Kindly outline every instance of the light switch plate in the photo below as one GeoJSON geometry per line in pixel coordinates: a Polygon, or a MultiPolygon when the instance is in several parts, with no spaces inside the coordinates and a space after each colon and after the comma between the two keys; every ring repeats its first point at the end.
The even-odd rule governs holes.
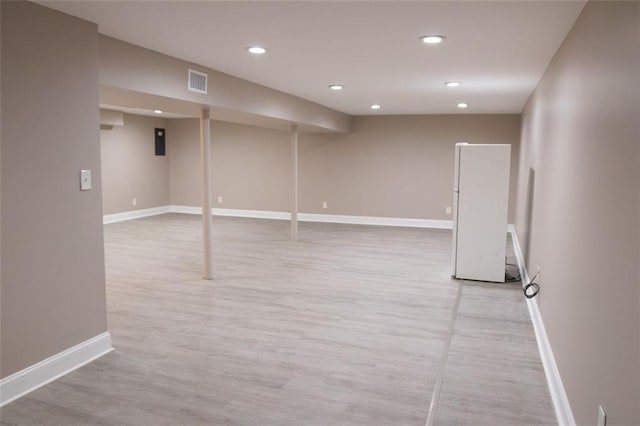
{"type": "Polygon", "coordinates": [[[91,170],[81,170],[80,173],[80,187],[81,191],[86,191],[91,190],[92,183],[91,180],[91,170]]]}

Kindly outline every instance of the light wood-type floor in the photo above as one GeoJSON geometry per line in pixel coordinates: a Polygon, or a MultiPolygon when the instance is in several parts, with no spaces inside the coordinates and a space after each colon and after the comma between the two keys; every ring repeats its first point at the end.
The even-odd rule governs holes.
{"type": "Polygon", "coordinates": [[[288,240],[288,222],[214,217],[215,271],[213,282],[200,279],[200,217],[170,214],[105,226],[109,328],[116,351],[2,408],[2,425],[400,425],[425,426],[435,388],[439,389],[432,415],[433,425],[501,425],[556,424],[526,305],[518,285],[463,283],[449,277],[451,231],[302,223],[298,243],[288,240]]]}

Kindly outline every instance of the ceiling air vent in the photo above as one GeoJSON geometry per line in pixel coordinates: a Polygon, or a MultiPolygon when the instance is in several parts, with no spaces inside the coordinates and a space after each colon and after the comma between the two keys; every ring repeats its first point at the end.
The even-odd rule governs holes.
{"type": "Polygon", "coordinates": [[[207,94],[207,74],[197,71],[190,69],[188,71],[188,90],[191,91],[204,94],[207,94]]]}

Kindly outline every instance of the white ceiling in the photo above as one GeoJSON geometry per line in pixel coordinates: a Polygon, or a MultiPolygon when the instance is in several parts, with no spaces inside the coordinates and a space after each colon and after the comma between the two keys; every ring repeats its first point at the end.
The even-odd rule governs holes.
{"type": "Polygon", "coordinates": [[[339,2],[286,1],[282,2],[249,1],[180,1],[60,1],[39,3],[97,23],[101,33],[277,89],[352,115],[382,114],[511,113],[519,113],[558,48],[584,6],[585,1],[443,1],[437,2],[365,1],[339,2]],[[448,38],[442,44],[433,46],[423,44],[418,37],[428,34],[442,34],[448,38]],[[268,54],[258,57],[248,54],[244,47],[261,44],[269,49],[268,54]],[[444,81],[459,80],[464,84],[458,88],[446,88],[444,81]],[[345,90],[337,93],[327,87],[333,83],[345,84],[345,90]],[[463,111],[456,107],[457,102],[466,102],[471,106],[463,111]],[[383,107],[375,113],[368,108],[374,102],[383,107]]]}

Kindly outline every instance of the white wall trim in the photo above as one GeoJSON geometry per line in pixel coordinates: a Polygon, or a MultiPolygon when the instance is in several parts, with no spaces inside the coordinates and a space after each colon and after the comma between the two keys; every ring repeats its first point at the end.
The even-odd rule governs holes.
{"type": "Polygon", "coordinates": [[[202,208],[200,207],[185,206],[177,205],[172,205],[168,206],[170,214],[171,213],[192,214],[197,215],[201,215],[202,213],[202,208]]]}
{"type": "MultiPolygon", "coordinates": [[[[545,373],[546,378],[558,423],[561,426],[575,426],[576,424],[562,381],[552,350],[537,303],[537,298],[527,299],[527,304],[533,325],[538,347],[545,373]]],[[[511,232],[514,248],[522,278],[523,285],[529,282],[530,278],[525,264],[524,259],[514,226],[509,224],[509,232],[511,232]]]]}
{"type": "Polygon", "coordinates": [[[425,228],[452,229],[453,223],[451,220],[439,220],[421,219],[399,218],[362,216],[346,215],[316,214],[310,213],[299,213],[299,220],[305,222],[335,223],[346,224],[366,225],[387,226],[404,227],[425,228]]]}
{"type": "MultiPolygon", "coordinates": [[[[332,223],[347,224],[404,227],[442,229],[452,229],[453,225],[452,220],[440,220],[384,217],[328,214],[306,213],[299,213],[298,219],[302,222],[332,223]]],[[[104,224],[112,223],[167,213],[176,213],[200,215],[202,211],[201,207],[174,205],[169,205],[154,208],[104,215],[104,224]]],[[[212,208],[212,216],[253,218],[277,220],[290,220],[290,212],[218,208],[212,208]]],[[[513,224],[508,224],[508,231],[515,235],[515,228],[513,224]]]]}
{"type": "MultiPolygon", "coordinates": [[[[280,220],[290,220],[290,213],[286,212],[254,210],[234,209],[216,208],[212,208],[212,216],[235,217],[280,220]]],[[[202,215],[202,207],[171,205],[167,207],[171,213],[177,213],[202,215]]]]}
{"type": "Polygon", "coordinates": [[[161,206],[152,208],[136,210],[118,213],[105,215],[103,217],[103,224],[107,224],[130,220],[145,217],[157,215],[166,213],[170,212],[170,206],[161,206]]]}
{"type": "Polygon", "coordinates": [[[212,212],[213,216],[235,217],[252,218],[266,219],[279,220],[290,220],[291,216],[289,212],[272,211],[250,210],[236,209],[216,208],[212,208],[212,212]]]}
{"type": "MultiPolygon", "coordinates": [[[[305,222],[336,223],[347,224],[370,225],[426,228],[452,229],[452,220],[446,220],[415,219],[344,215],[338,215],[307,213],[299,213],[299,220],[305,222]]],[[[211,213],[215,216],[238,217],[281,220],[290,220],[290,212],[234,209],[213,208],[211,213]]],[[[172,205],[168,207],[170,212],[176,213],[195,214],[201,214],[202,209],[198,207],[172,205]]]]}
{"type": "Polygon", "coordinates": [[[71,372],[112,351],[111,336],[109,332],[105,332],[83,342],[0,380],[0,407],[71,372]]]}

